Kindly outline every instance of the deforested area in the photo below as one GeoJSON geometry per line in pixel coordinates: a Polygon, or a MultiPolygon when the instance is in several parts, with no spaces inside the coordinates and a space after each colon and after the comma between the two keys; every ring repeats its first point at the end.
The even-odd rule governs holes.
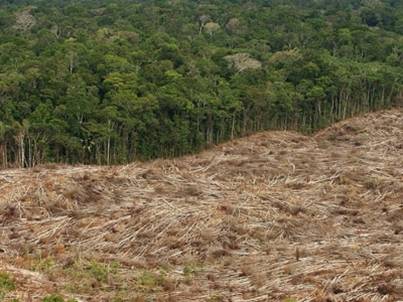
{"type": "Polygon", "coordinates": [[[9,301],[346,301],[403,301],[403,110],[396,109],[374,113],[340,122],[311,136],[289,131],[264,132],[226,143],[192,156],[112,167],[45,165],[26,170],[5,170],[0,172],[0,300],[9,301]]]}
{"type": "Polygon", "coordinates": [[[403,0],[0,0],[0,302],[267,302],[403,302],[403,0]]]}

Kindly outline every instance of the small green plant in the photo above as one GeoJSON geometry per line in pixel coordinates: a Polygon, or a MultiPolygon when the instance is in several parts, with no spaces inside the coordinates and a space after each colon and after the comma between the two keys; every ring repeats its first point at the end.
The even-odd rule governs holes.
{"type": "Polygon", "coordinates": [[[15,284],[13,280],[11,278],[8,273],[4,272],[0,272],[0,301],[3,300],[7,293],[11,292],[11,291],[15,290],[15,284]]]}
{"type": "Polygon", "coordinates": [[[151,272],[146,271],[142,273],[142,274],[138,279],[138,284],[144,287],[151,288],[162,285],[164,280],[164,276],[160,274],[158,274],[151,272]]]}
{"type": "Polygon", "coordinates": [[[104,264],[93,261],[94,262],[91,262],[88,268],[88,270],[90,273],[97,281],[102,282],[106,282],[108,279],[109,271],[108,266],[104,265],[104,264]]]}
{"type": "Polygon", "coordinates": [[[54,294],[47,296],[44,298],[43,298],[42,302],[64,302],[63,296],[62,298],[61,296],[54,294]]]}
{"type": "Polygon", "coordinates": [[[47,272],[51,270],[55,265],[55,263],[54,259],[50,258],[40,258],[35,261],[32,266],[32,270],[36,271],[47,272]]]}
{"type": "Polygon", "coordinates": [[[183,268],[183,272],[186,277],[192,276],[196,274],[202,270],[200,265],[195,264],[188,264],[183,268]]]}

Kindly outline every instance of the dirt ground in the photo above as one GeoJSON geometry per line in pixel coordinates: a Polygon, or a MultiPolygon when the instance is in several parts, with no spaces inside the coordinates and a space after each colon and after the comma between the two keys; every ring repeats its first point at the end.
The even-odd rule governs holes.
{"type": "Polygon", "coordinates": [[[40,301],[51,293],[82,301],[347,301],[403,301],[403,109],[375,113],[341,122],[312,136],[306,136],[293,132],[266,132],[230,142],[193,156],[113,167],[55,166],[49,165],[27,170],[0,170],[0,301],[2,292],[4,301],[40,301]]]}

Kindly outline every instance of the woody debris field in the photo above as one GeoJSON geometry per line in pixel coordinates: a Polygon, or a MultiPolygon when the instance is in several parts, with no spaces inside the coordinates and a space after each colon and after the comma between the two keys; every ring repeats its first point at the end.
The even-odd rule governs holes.
{"type": "Polygon", "coordinates": [[[403,110],[395,109],[366,115],[341,122],[310,136],[288,131],[273,131],[261,133],[219,145],[197,155],[113,167],[49,165],[32,168],[0,171],[0,301],[257,301],[403,301],[403,110]]]}

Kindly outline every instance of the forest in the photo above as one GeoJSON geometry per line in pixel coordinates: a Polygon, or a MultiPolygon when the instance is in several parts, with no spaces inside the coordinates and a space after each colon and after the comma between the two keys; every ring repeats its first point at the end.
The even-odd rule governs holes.
{"type": "Polygon", "coordinates": [[[267,129],[291,129],[309,133],[350,116],[400,105],[403,101],[403,2],[397,0],[165,0],[0,0],[0,167],[30,167],[49,162],[95,164],[119,164],[160,157],[170,157],[195,152],[213,144],[267,129]]]}

